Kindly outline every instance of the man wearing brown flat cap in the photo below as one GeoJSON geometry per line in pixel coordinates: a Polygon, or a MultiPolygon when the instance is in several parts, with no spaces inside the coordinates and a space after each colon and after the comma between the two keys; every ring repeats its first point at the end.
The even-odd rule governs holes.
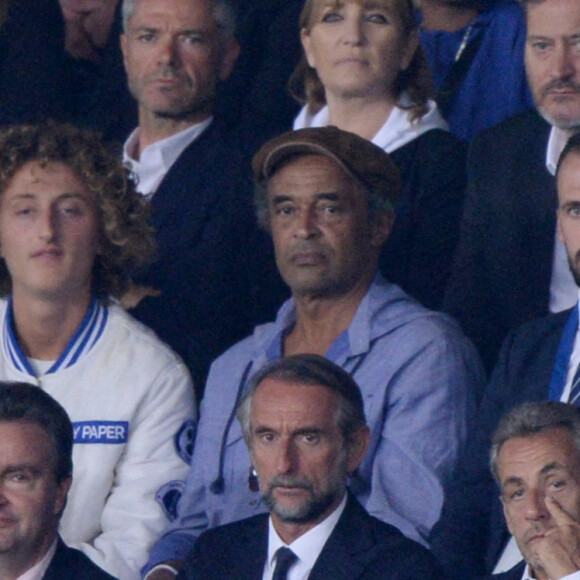
{"type": "Polygon", "coordinates": [[[363,138],[331,127],[288,132],[266,143],[253,160],[257,189],[256,202],[260,224],[272,234],[278,268],[293,297],[282,306],[275,322],[257,327],[252,335],[228,350],[212,364],[206,388],[190,474],[180,503],[178,517],[153,548],[148,568],[162,564],[149,578],[171,578],[168,565],[178,569],[198,536],[206,529],[268,511],[262,499],[241,428],[235,420],[236,408],[253,374],[269,362],[286,355],[320,354],[346,370],[360,386],[370,433],[369,451],[356,471],[348,477],[349,489],[370,514],[399,528],[404,534],[423,543],[439,514],[443,498],[443,486],[450,475],[474,409],[473,394],[484,378],[474,349],[449,317],[425,309],[376,273],[379,250],[388,237],[393,221],[393,204],[401,184],[397,170],[386,153],[363,138]]]}

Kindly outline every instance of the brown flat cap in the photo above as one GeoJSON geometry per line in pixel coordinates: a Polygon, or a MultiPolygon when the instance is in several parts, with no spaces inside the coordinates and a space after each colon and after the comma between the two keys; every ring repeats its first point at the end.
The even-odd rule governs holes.
{"type": "Polygon", "coordinates": [[[401,177],[398,169],[385,151],[367,140],[352,133],[341,130],[333,126],[310,128],[287,132],[265,143],[254,157],[252,164],[255,182],[261,184],[276,173],[282,162],[289,157],[299,154],[319,154],[331,159],[351,177],[367,188],[375,191],[392,203],[398,198],[401,187],[401,177]]]}

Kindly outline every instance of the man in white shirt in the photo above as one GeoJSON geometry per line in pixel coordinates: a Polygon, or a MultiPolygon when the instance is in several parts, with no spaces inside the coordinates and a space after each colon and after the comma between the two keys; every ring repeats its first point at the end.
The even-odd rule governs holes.
{"type": "Polygon", "coordinates": [[[503,418],[492,438],[491,469],[500,488],[504,514],[508,527],[515,538],[525,560],[507,572],[489,578],[497,580],[580,580],[580,414],[578,407],[558,402],[546,402],[528,403],[515,408],[503,418]]]}
{"type": "Polygon", "coordinates": [[[294,355],[273,362],[257,372],[242,398],[237,414],[254,465],[249,475],[249,485],[258,485],[270,512],[206,531],[197,541],[184,566],[180,578],[211,580],[224,578],[278,580],[347,578],[351,580],[383,578],[433,579],[442,577],[434,559],[425,548],[403,536],[396,528],[370,516],[347,490],[347,477],[357,470],[369,446],[371,435],[365,420],[362,396],[357,384],[347,372],[325,358],[315,355],[294,355]]]}
{"type": "Polygon", "coordinates": [[[253,231],[252,191],[247,152],[212,115],[218,84],[229,76],[239,53],[239,46],[234,36],[235,16],[231,0],[125,0],[123,4],[124,33],[121,42],[130,91],[138,102],[139,125],[125,143],[124,160],[136,182],[138,191],[151,201],[151,219],[159,249],[156,261],[134,278],[135,285],[123,300],[134,316],[151,327],[180,354],[188,366],[201,395],[209,363],[223,350],[249,331],[250,303],[245,260],[251,252],[248,248],[253,231]]]}
{"type": "Polygon", "coordinates": [[[0,580],[114,580],[111,576],[100,569],[78,550],[67,547],[58,535],[59,522],[66,503],[72,479],[73,427],[65,411],[54,399],[37,387],[24,383],[0,382],[0,580]]]}

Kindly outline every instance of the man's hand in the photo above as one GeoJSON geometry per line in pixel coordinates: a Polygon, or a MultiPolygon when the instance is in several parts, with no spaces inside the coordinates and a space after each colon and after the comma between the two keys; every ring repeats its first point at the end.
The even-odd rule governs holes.
{"type": "Polygon", "coordinates": [[[557,500],[546,496],[546,507],[556,525],[545,532],[545,536],[534,541],[535,545],[532,551],[532,560],[534,567],[540,567],[551,580],[556,580],[580,570],[580,523],[564,510],[557,500]]]}
{"type": "Polygon", "coordinates": [[[131,281],[129,288],[121,298],[120,301],[122,307],[126,310],[134,308],[146,297],[157,297],[161,295],[161,291],[149,286],[144,286],[133,284],[131,281]]]}

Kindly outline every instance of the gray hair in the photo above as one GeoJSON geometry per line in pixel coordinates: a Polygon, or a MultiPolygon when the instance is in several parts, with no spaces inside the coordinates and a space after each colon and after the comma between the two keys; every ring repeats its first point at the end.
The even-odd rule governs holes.
{"type": "Polygon", "coordinates": [[[362,395],[356,381],[344,370],[324,357],[310,354],[300,354],[282,358],[268,364],[253,375],[248,388],[241,399],[237,412],[237,417],[241,425],[245,441],[251,448],[251,431],[250,418],[253,397],[259,385],[267,378],[276,379],[286,384],[294,383],[299,385],[312,386],[323,386],[338,394],[339,398],[339,406],[337,418],[337,424],[346,442],[350,442],[352,434],[366,425],[362,395]]]}
{"type": "Polygon", "coordinates": [[[575,405],[551,401],[543,401],[541,402],[525,403],[513,409],[503,417],[493,435],[490,456],[490,467],[493,475],[497,482],[500,483],[498,464],[499,454],[504,443],[511,439],[519,437],[527,437],[547,431],[560,428],[567,429],[572,435],[575,448],[580,456],[580,408],[575,405]]]}
{"type": "MultiPolygon", "coordinates": [[[[214,4],[214,19],[223,36],[226,40],[234,36],[236,28],[236,10],[231,0],[211,0],[214,4]]],[[[122,7],[122,14],[123,32],[127,33],[130,21],[136,6],[137,0],[123,0],[122,7]]],[[[162,2],[165,0],[158,0],[162,2]]]]}

